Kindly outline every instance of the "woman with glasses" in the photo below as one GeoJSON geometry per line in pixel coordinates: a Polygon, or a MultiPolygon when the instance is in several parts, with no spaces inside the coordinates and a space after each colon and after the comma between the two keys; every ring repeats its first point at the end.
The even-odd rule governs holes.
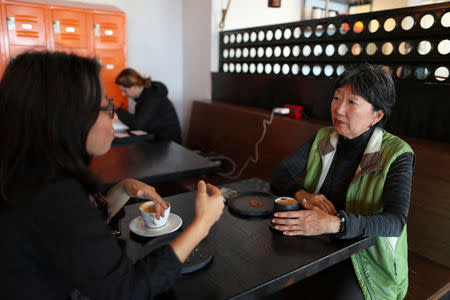
{"type": "Polygon", "coordinates": [[[132,114],[122,108],[118,108],[117,113],[120,120],[130,128],[134,130],[141,130],[155,134],[156,140],[172,140],[181,144],[181,130],[178,117],[172,102],[167,98],[168,92],[166,87],[162,82],[152,81],[150,77],[145,78],[132,68],[126,68],[120,72],[115,81],[119,87],[123,95],[131,98],[136,101],[135,112],[136,113],[132,114]]]}
{"type": "MultiPolygon", "coordinates": [[[[0,225],[3,229],[0,256],[3,262],[0,271],[0,283],[3,299],[65,299],[69,298],[110,299],[149,299],[171,287],[180,274],[181,265],[194,248],[208,233],[212,225],[219,219],[223,209],[223,198],[217,188],[202,181],[198,183],[195,220],[169,245],[163,246],[133,264],[127,257],[124,250],[110,232],[102,214],[96,206],[97,183],[88,166],[92,157],[103,154],[109,150],[113,136],[114,105],[106,99],[99,75],[100,68],[96,60],[60,53],[37,52],[20,55],[9,64],[0,83],[0,129],[3,135],[3,144],[0,148],[0,225]]],[[[134,180],[125,180],[107,193],[105,202],[110,203],[109,217],[115,213],[118,203],[124,203],[130,196],[153,200],[161,212],[167,205],[152,187],[134,180]]]]}

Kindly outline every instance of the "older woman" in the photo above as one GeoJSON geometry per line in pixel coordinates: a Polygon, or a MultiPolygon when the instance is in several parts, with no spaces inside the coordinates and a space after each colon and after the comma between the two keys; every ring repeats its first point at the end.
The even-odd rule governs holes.
{"type": "Polygon", "coordinates": [[[351,257],[351,259],[341,264],[334,280],[337,286],[332,289],[332,299],[400,299],[405,296],[408,286],[406,222],[409,207],[412,175],[415,157],[411,148],[406,142],[382,129],[395,101],[395,87],[391,76],[378,66],[365,64],[347,70],[338,78],[331,106],[333,127],[323,128],[299,149],[275,168],[271,175],[272,187],[281,193],[292,195],[304,206],[305,210],[276,213],[272,221],[275,227],[286,235],[308,235],[335,234],[337,238],[343,239],[367,236],[378,236],[376,245],[351,257]],[[305,172],[304,183],[299,183],[295,177],[305,172]]]}
{"type": "MultiPolygon", "coordinates": [[[[113,136],[114,105],[106,98],[99,75],[100,67],[96,60],[59,53],[36,52],[21,55],[9,63],[0,84],[0,130],[3,134],[4,145],[0,149],[0,225],[2,232],[0,283],[3,299],[65,299],[71,294],[73,298],[92,299],[149,299],[171,287],[180,274],[181,265],[195,247],[208,233],[211,227],[219,218],[224,207],[223,198],[217,188],[202,181],[198,182],[198,192],[195,203],[196,215],[193,222],[172,242],[155,250],[135,263],[128,259],[125,250],[112,235],[106,223],[93,198],[97,191],[96,179],[87,168],[91,158],[103,154],[109,150],[113,136]]],[[[107,201],[123,203],[130,195],[154,200],[162,211],[166,205],[152,187],[134,180],[124,180],[106,195],[107,201]]]]}

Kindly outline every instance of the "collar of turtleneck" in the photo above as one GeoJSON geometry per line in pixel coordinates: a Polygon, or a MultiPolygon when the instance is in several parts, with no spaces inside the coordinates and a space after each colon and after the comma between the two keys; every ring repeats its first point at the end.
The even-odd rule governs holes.
{"type": "Polygon", "coordinates": [[[345,138],[344,136],[340,135],[339,136],[337,147],[337,155],[343,155],[346,157],[354,157],[360,159],[375,128],[376,127],[369,128],[369,130],[357,137],[352,139],[345,138]]]}

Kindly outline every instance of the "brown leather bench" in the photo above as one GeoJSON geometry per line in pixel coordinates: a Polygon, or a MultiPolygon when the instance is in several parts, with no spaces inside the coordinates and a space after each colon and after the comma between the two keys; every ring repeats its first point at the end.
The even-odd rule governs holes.
{"type": "MultiPolygon", "coordinates": [[[[410,285],[407,299],[423,299],[448,292],[450,279],[450,144],[411,138],[405,138],[415,151],[416,160],[408,225],[410,277],[410,285]]],[[[263,120],[268,120],[270,115],[269,110],[227,104],[198,102],[193,102],[189,129],[185,145],[189,148],[224,154],[232,158],[236,163],[238,171],[250,156],[255,156],[255,144],[260,137],[263,127],[263,120]]],[[[254,176],[268,181],[271,170],[282,160],[308,140],[319,128],[330,125],[326,122],[311,120],[293,120],[283,116],[275,115],[273,123],[268,127],[265,138],[259,148],[259,162],[250,164],[237,180],[254,176]]],[[[216,184],[224,183],[226,179],[218,176],[208,178],[216,184]]]]}

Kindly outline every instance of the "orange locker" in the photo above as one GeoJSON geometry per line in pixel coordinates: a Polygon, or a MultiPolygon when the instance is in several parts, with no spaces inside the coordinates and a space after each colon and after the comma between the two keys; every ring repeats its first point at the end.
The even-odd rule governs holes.
{"type": "Polygon", "coordinates": [[[119,48],[123,47],[124,39],[124,29],[125,19],[123,16],[115,15],[97,14],[93,14],[94,38],[94,47],[97,49],[110,49],[119,48]]]}
{"type": "Polygon", "coordinates": [[[124,68],[123,52],[119,49],[120,50],[96,50],[96,57],[102,65],[102,71],[101,76],[104,82],[114,82],[116,77],[124,68]]]}
{"type": "Polygon", "coordinates": [[[6,18],[6,36],[8,37],[9,51],[9,57],[13,57],[22,52],[30,49],[37,50],[43,50],[47,49],[47,43],[48,43],[46,31],[45,9],[40,7],[9,4],[5,4],[6,18]]]}
{"type": "Polygon", "coordinates": [[[82,12],[59,9],[52,9],[52,29],[54,40],[54,44],[55,48],[80,48],[89,49],[89,38],[87,14],[82,12]]]}
{"type": "Polygon", "coordinates": [[[114,101],[116,108],[121,107],[124,109],[128,110],[128,98],[123,96],[122,95],[120,90],[118,86],[114,83],[109,82],[111,83],[104,83],[105,88],[107,96],[110,98],[114,99],[116,101],[114,101]]]}

